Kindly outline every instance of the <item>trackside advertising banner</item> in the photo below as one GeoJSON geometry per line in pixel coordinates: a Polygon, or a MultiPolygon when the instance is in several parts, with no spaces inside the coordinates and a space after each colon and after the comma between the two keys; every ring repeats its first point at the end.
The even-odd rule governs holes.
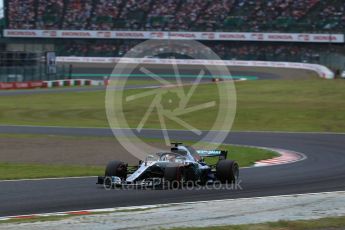
{"type": "Polygon", "coordinates": [[[288,33],[248,33],[226,32],[171,32],[149,31],[95,31],[59,30],[8,30],[4,30],[4,37],[29,38],[78,38],[101,39],[154,39],[195,40],[241,41],[263,41],[286,42],[305,42],[328,43],[344,43],[344,34],[310,34],[288,33]]]}
{"type": "Polygon", "coordinates": [[[43,81],[32,81],[30,82],[0,82],[0,90],[3,89],[27,89],[40,88],[44,86],[44,85],[43,81]]]}

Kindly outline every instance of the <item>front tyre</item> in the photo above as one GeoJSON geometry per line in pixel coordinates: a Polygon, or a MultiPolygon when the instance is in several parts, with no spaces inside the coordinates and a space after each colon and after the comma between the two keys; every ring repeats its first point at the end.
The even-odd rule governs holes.
{"type": "Polygon", "coordinates": [[[105,174],[106,177],[112,177],[114,176],[119,177],[123,180],[126,179],[127,175],[127,166],[124,162],[118,161],[110,161],[107,165],[106,167],[105,174]]]}

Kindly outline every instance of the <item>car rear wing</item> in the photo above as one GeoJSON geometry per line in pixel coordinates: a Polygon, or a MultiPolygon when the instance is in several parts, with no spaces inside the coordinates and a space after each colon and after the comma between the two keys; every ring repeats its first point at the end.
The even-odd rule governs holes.
{"type": "Polygon", "coordinates": [[[198,154],[202,157],[217,157],[218,155],[219,159],[226,159],[227,157],[228,151],[226,150],[196,150],[198,154]]]}

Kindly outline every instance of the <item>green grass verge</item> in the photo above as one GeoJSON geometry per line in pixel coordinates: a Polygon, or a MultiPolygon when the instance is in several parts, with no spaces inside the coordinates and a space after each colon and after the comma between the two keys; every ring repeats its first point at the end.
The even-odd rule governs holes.
{"type": "MultiPolygon", "coordinates": [[[[249,81],[236,83],[238,102],[237,113],[233,128],[238,130],[307,131],[314,131],[341,132],[345,131],[345,89],[345,81],[341,80],[281,80],[249,81]]],[[[47,125],[83,127],[108,127],[105,111],[104,100],[105,96],[104,92],[74,92],[72,93],[37,95],[0,96],[0,124],[35,125],[47,125]]],[[[130,126],[136,127],[143,116],[153,97],[148,97],[128,103],[124,111],[128,122],[130,126]]],[[[216,112],[216,108],[205,112],[194,112],[181,117],[184,120],[200,129],[209,129],[212,125],[216,112]]],[[[195,105],[212,100],[217,101],[217,89],[215,84],[200,86],[193,96],[190,104],[195,105]]],[[[144,128],[160,128],[160,123],[156,115],[151,115],[144,128]]],[[[167,120],[167,127],[181,129],[182,127],[172,121],[167,120]]],[[[125,95],[131,95],[146,90],[127,90],[125,95]]],[[[169,101],[163,101],[163,106],[169,108],[169,101]]]]}
{"type": "Polygon", "coordinates": [[[234,128],[238,130],[265,130],[288,131],[310,131],[333,132],[345,132],[345,123],[343,122],[345,118],[345,80],[329,80],[315,79],[313,80],[285,80],[259,81],[255,82],[249,81],[237,84],[238,98],[238,108],[234,128]]]}
{"type": "Polygon", "coordinates": [[[88,176],[103,175],[104,173],[104,167],[96,166],[86,166],[66,165],[44,164],[20,163],[0,163],[0,180],[17,179],[23,179],[46,178],[72,177],[84,176],[88,176]]]}
{"type": "Polygon", "coordinates": [[[314,220],[289,221],[272,222],[260,224],[241,225],[225,226],[221,226],[217,227],[215,226],[211,227],[199,228],[173,228],[173,230],[192,230],[196,229],[207,230],[261,230],[313,230],[330,229],[335,230],[339,229],[344,229],[345,223],[345,217],[334,217],[330,218],[325,218],[314,220]]]}

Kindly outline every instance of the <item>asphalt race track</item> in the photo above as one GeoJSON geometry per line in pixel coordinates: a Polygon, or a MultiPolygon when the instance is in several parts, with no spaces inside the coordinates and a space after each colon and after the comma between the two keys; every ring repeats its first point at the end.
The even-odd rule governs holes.
{"type": "MultiPolygon", "coordinates": [[[[304,160],[296,163],[276,166],[241,169],[241,190],[117,190],[107,191],[95,184],[96,178],[86,178],[64,179],[18,181],[0,181],[0,216],[16,215],[101,208],[152,204],[176,202],[209,200],[231,198],[250,197],[330,191],[345,190],[345,134],[280,133],[262,132],[230,132],[226,138],[225,143],[282,148],[303,153],[308,157],[304,160]]],[[[107,136],[112,135],[110,129],[94,128],[33,127],[29,126],[0,126],[0,133],[25,133],[42,134],[107,136]]],[[[196,137],[186,131],[170,131],[171,138],[188,140],[196,137]]],[[[146,137],[162,137],[161,130],[143,130],[141,134],[146,137]]]]}

